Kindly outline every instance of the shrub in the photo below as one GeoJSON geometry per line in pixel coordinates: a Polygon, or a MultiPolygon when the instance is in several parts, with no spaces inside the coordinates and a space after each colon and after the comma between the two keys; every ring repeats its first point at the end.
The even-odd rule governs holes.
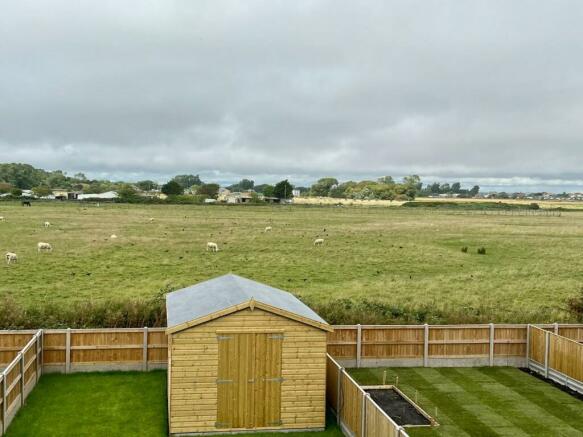
{"type": "Polygon", "coordinates": [[[567,304],[567,308],[570,314],[573,315],[576,320],[583,323],[583,286],[579,291],[579,295],[575,297],[568,299],[567,304]]]}
{"type": "Polygon", "coordinates": [[[461,249],[462,254],[463,253],[467,253],[468,252],[468,248],[467,246],[463,246],[461,249]]]}
{"type": "Polygon", "coordinates": [[[486,253],[486,249],[485,247],[481,247],[477,249],[477,253],[480,255],[485,255],[486,253]]]}

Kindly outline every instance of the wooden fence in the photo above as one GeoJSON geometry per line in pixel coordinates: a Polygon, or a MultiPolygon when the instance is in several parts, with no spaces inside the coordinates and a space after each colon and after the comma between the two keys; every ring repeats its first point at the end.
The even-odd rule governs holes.
{"type": "MultiPolygon", "coordinates": [[[[22,348],[15,352],[10,348],[5,348],[11,350],[2,350],[2,354],[14,354],[13,358],[4,369],[0,375],[0,387],[1,391],[0,406],[0,435],[3,435],[17,412],[24,404],[25,399],[36,385],[42,373],[42,331],[38,331],[31,335],[28,335],[29,340],[22,348]]],[[[14,336],[11,340],[16,343],[20,341],[20,337],[14,336]]]]}
{"type": "MultiPolygon", "coordinates": [[[[506,324],[486,325],[367,325],[335,326],[335,331],[328,336],[328,351],[343,367],[414,366],[482,366],[497,365],[526,367],[527,339],[527,325],[506,324]]],[[[163,328],[131,328],[127,329],[60,329],[43,331],[44,353],[44,370],[48,372],[66,372],[108,370],[144,370],[167,367],[167,338],[163,328]]],[[[37,331],[0,331],[0,369],[11,361],[37,331]]],[[[565,324],[536,325],[574,341],[583,342],[583,325],[565,324]]]]}
{"type": "Polygon", "coordinates": [[[583,344],[575,340],[535,326],[528,326],[528,343],[527,360],[529,368],[574,390],[583,393],[583,344]]]}
{"type": "Polygon", "coordinates": [[[327,360],[327,383],[326,392],[328,405],[333,411],[342,430],[345,435],[359,437],[409,437],[403,427],[396,424],[371,398],[329,354],[327,360]]]}
{"type": "MultiPolygon", "coordinates": [[[[527,347],[527,324],[484,324],[478,325],[365,325],[334,326],[335,330],[328,337],[328,352],[341,364],[346,367],[413,366],[437,367],[450,366],[504,366],[525,367],[527,347]]],[[[583,342],[583,325],[567,324],[550,324],[538,326],[579,342],[583,342]]]]}

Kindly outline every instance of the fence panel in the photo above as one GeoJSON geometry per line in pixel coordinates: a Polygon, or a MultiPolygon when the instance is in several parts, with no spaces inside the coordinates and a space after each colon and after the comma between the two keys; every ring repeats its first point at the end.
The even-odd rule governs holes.
{"type": "Polygon", "coordinates": [[[42,331],[38,331],[24,346],[16,355],[3,371],[0,377],[1,383],[1,393],[0,435],[4,434],[10,423],[23,404],[28,395],[36,385],[42,372],[40,362],[42,354],[42,331]]]}
{"type": "Polygon", "coordinates": [[[350,435],[356,437],[408,437],[408,434],[385,413],[380,408],[339,364],[328,353],[327,360],[327,402],[334,412],[345,435],[350,435]]]}
{"type": "Polygon", "coordinates": [[[535,327],[530,327],[529,352],[529,358],[537,362],[543,366],[545,362],[545,341],[546,331],[542,329],[535,327]]]}

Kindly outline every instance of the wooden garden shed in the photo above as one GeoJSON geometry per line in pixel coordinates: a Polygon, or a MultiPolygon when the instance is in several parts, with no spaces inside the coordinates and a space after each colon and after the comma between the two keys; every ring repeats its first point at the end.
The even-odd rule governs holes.
{"type": "Polygon", "coordinates": [[[169,430],[171,435],[186,435],[204,433],[219,433],[255,430],[319,430],[325,428],[326,347],[327,332],[333,329],[312,310],[290,293],[233,274],[229,274],[168,294],[166,300],[168,324],[168,394],[169,430]]]}

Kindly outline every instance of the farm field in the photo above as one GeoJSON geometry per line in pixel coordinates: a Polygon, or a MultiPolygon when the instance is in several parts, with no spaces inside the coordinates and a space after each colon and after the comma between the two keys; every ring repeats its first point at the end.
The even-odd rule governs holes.
{"type": "MultiPolygon", "coordinates": [[[[26,405],[17,415],[7,432],[6,437],[42,436],[47,437],[67,437],[73,435],[80,437],[95,437],[99,436],[120,437],[132,436],[149,437],[162,437],[167,435],[166,371],[153,371],[146,373],[137,372],[83,373],[69,375],[55,374],[43,375],[38,385],[28,398],[26,405]]],[[[299,437],[317,436],[326,437],[341,437],[342,435],[330,417],[326,431],[317,433],[293,433],[299,437]]],[[[273,433],[254,433],[253,436],[264,437],[282,435],[273,433]]]]}
{"type": "Polygon", "coordinates": [[[2,202],[0,206],[0,215],[7,218],[0,225],[0,253],[10,251],[18,253],[18,264],[0,264],[0,299],[8,299],[19,307],[35,311],[48,304],[65,308],[77,302],[99,302],[109,299],[152,298],[164,290],[176,289],[230,272],[291,291],[303,299],[331,323],[369,323],[556,322],[575,321],[566,310],[566,300],[578,293],[583,281],[583,213],[563,213],[560,217],[463,214],[420,208],[361,208],[353,207],[136,205],[115,204],[35,203],[28,209],[16,203],[2,202]],[[38,241],[50,242],[54,249],[52,253],[37,254],[38,241]],[[212,254],[204,249],[208,241],[217,242],[221,251],[212,254]],[[326,239],[323,247],[314,247],[312,243],[317,236],[326,239]],[[486,247],[486,255],[476,254],[477,247],[486,247]],[[51,221],[51,228],[42,228],[43,221],[51,221]],[[274,227],[271,233],[262,232],[267,225],[274,227]],[[468,253],[461,253],[462,246],[468,246],[468,253]]]}
{"type": "Polygon", "coordinates": [[[394,384],[398,375],[398,387],[413,400],[417,396],[418,403],[426,412],[434,417],[436,408],[439,426],[432,428],[406,428],[411,437],[434,436],[454,436],[458,437],[473,436],[578,436],[583,435],[583,402],[551,385],[515,368],[379,368],[375,369],[353,369],[349,372],[362,385],[373,385],[382,383],[382,372],[387,369],[387,384],[394,384]]]}

